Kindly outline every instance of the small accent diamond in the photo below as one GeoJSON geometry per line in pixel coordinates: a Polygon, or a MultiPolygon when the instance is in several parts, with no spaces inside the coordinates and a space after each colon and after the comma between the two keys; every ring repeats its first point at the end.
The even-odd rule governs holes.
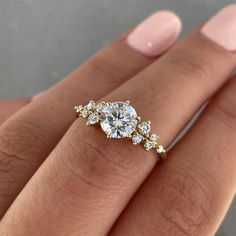
{"type": "Polygon", "coordinates": [[[89,125],[93,125],[98,123],[99,121],[99,116],[97,112],[95,112],[89,115],[89,116],[86,124],[89,125]]]}
{"type": "Polygon", "coordinates": [[[149,139],[152,141],[157,141],[159,137],[154,133],[150,135],[149,139]]]}
{"type": "Polygon", "coordinates": [[[80,113],[82,111],[83,107],[82,105],[78,105],[80,106],[75,106],[75,108],[74,108],[77,113],[80,113]]]}
{"type": "Polygon", "coordinates": [[[166,152],[163,146],[162,145],[158,145],[157,149],[156,150],[157,153],[160,154],[161,154],[166,152]]]}
{"type": "Polygon", "coordinates": [[[97,111],[101,111],[104,106],[104,103],[99,103],[98,105],[97,103],[96,109],[97,111]]]}
{"type": "Polygon", "coordinates": [[[89,100],[89,102],[86,106],[87,109],[90,110],[94,108],[96,104],[95,103],[95,102],[91,100],[90,102],[89,100]]]}
{"type": "Polygon", "coordinates": [[[88,110],[84,109],[81,111],[81,115],[84,119],[85,118],[89,115],[88,110]]]}
{"type": "Polygon", "coordinates": [[[150,132],[151,128],[151,124],[148,120],[148,122],[143,122],[138,125],[138,130],[142,135],[146,135],[150,132]]]}
{"type": "Polygon", "coordinates": [[[152,141],[148,140],[146,140],[144,144],[145,151],[146,150],[148,151],[154,147],[154,143],[152,141]]]}
{"type": "Polygon", "coordinates": [[[132,137],[132,141],[134,145],[140,144],[143,140],[143,136],[136,132],[135,132],[132,137]]]}

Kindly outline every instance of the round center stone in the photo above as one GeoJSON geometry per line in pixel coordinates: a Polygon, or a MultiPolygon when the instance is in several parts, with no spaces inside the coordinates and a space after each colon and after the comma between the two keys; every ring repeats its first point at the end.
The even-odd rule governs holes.
{"type": "Polygon", "coordinates": [[[101,110],[101,122],[100,124],[102,129],[109,137],[114,138],[122,138],[129,137],[134,131],[136,127],[138,122],[137,119],[137,114],[135,110],[132,106],[127,103],[123,102],[114,102],[110,104],[106,104],[101,110]]]}

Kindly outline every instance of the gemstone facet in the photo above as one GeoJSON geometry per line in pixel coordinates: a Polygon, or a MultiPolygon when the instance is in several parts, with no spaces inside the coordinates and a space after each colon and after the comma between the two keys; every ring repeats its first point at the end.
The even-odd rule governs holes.
{"type": "Polygon", "coordinates": [[[87,109],[83,109],[81,112],[81,116],[84,118],[86,118],[89,114],[88,110],[87,109]]]}
{"type": "Polygon", "coordinates": [[[158,136],[154,133],[150,135],[149,139],[152,141],[157,141],[158,140],[158,136]]]}
{"type": "Polygon", "coordinates": [[[161,154],[166,152],[163,146],[162,145],[158,145],[158,146],[156,150],[158,154],[161,154]]]}
{"type": "Polygon", "coordinates": [[[104,104],[102,103],[100,103],[96,105],[96,109],[97,111],[101,111],[101,110],[104,106],[104,104]]]}
{"type": "Polygon", "coordinates": [[[132,137],[132,141],[134,145],[140,144],[143,140],[143,136],[136,132],[135,132],[132,137]]]}
{"type": "Polygon", "coordinates": [[[99,121],[99,116],[97,112],[93,112],[95,113],[90,114],[87,120],[87,125],[93,125],[98,123],[99,121]]]}
{"type": "Polygon", "coordinates": [[[131,136],[134,131],[136,127],[138,122],[137,118],[137,114],[134,108],[127,102],[114,102],[112,103],[108,103],[104,105],[100,111],[101,119],[101,120],[100,124],[103,131],[111,138],[120,138],[131,137],[131,136]]]}
{"type": "Polygon", "coordinates": [[[138,130],[142,135],[146,135],[150,132],[151,128],[150,122],[143,122],[138,125],[138,130]]]}
{"type": "Polygon", "coordinates": [[[144,144],[145,151],[146,150],[148,151],[154,147],[154,143],[152,141],[148,140],[146,140],[144,144]]]}
{"type": "Polygon", "coordinates": [[[94,101],[90,100],[88,104],[86,106],[87,109],[90,110],[94,108],[96,104],[95,103],[94,101]]]}

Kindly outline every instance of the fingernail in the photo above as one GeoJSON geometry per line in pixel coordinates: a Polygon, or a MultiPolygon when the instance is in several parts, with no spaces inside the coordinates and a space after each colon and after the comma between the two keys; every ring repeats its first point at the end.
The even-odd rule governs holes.
{"type": "Polygon", "coordinates": [[[201,31],[203,35],[204,35],[208,38],[213,41],[227,50],[231,51],[235,51],[236,49],[236,4],[232,5],[230,5],[225,8],[218,13],[211,19],[204,26],[201,31]]]}
{"type": "Polygon", "coordinates": [[[166,51],[176,40],[180,32],[181,28],[181,22],[179,18],[173,13],[169,11],[161,11],[152,15],[145,20],[135,28],[127,38],[127,42],[129,46],[143,54],[150,57],[154,57],[159,55],[166,51]]]}
{"type": "Polygon", "coordinates": [[[32,97],[32,101],[37,99],[45,92],[40,92],[38,93],[32,97]]]}

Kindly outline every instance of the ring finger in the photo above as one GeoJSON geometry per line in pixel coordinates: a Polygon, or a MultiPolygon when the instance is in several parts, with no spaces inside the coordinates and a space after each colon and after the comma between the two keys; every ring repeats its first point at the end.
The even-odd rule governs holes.
{"type": "MultiPolygon", "coordinates": [[[[78,101],[82,103],[90,99],[98,99],[104,96],[154,61],[149,56],[155,57],[163,53],[173,44],[180,29],[180,21],[174,14],[170,12],[163,11],[153,15],[143,24],[148,26],[149,30],[147,38],[142,38],[142,42],[134,39],[138,37],[129,38],[129,45],[133,46],[134,50],[126,43],[126,34],[99,52],[87,62],[61,82],[48,91],[44,93],[25,109],[6,122],[0,129],[0,178],[4,181],[0,181],[0,217],[1,217],[17,195],[64,134],[66,130],[71,124],[74,118],[72,110],[70,110],[78,101]],[[150,27],[156,29],[156,24],[159,26],[154,35],[150,31],[150,27]],[[152,42],[152,47],[145,47],[147,44],[147,40],[152,42]],[[139,51],[143,52],[140,55],[139,51]]],[[[136,34],[140,35],[140,28],[138,28],[136,34]]]]}
{"type": "MultiPolygon", "coordinates": [[[[11,232],[11,229],[18,229],[19,234],[26,235],[35,232],[51,235],[105,235],[134,193],[150,172],[156,163],[156,159],[140,149],[122,141],[105,140],[102,133],[94,129],[85,129],[82,121],[76,121],[23,191],[9,210],[2,222],[2,232],[11,232]],[[37,210],[37,216],[31,216],[37,210]],[[31,222],[28,228],[26,222],[31,222]],[[21,216],[24,208],[24,217],[21,216]]],[[[129,99],[143,118],[153,120],[153,130],[158,130],[164,144],[169,144],[200,105],[218,89],[235,68],[236,56],[232,53],[212,42],[196,30],[189,36],[166,54],[163,58],[123,85],[104,99],[109,101],[129,99]]]]}

